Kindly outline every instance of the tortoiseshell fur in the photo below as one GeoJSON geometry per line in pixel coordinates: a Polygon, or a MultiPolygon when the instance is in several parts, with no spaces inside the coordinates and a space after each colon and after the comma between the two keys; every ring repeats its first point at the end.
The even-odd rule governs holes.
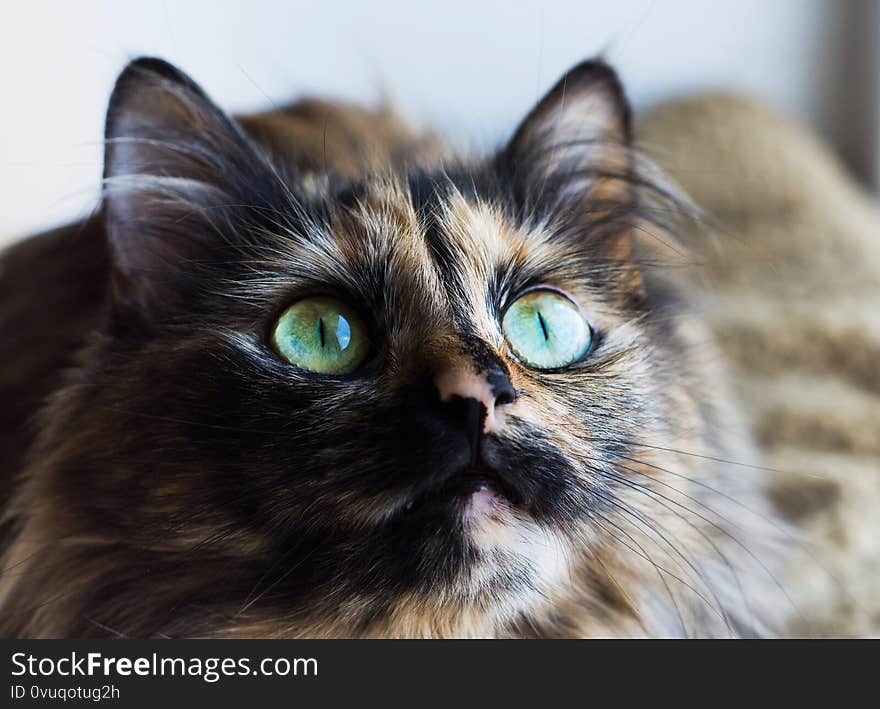
{"type": "MultiPolygon", "coordinates": [[[[0,631],[5,636],[50,637],[630,636],[746,635],[770,632],[783,612],[773,589],[773,550],[760,468],[723,463],[752,459],[709,336],[689,306],[695,291],[671,229],[682,204],[645,169],[632,151],[628,109],[614,72],[597,60],[576,67],[544,98],[501,152],[486,159],[455,159],[435,138],[409,131],[393,114],[308,101],[265,115],[229,120],[187,77],[156,59],[130,64],[117,83],[108,113],[104,203],[91,223],[20,245],[3,257],[26,263],[36,287],[26,299],[0,301],[5,320],[47,328],[40,311],[60,287],[77,319],[61,319],[50,363],[28,370],[36,392],[53,392],[37,415],[30,399],[17,416],[35,421],[8,434],[2,452],[13,493],[5,509],[7,540],[0,586],[0,631]],[[486,438],[483,453],[511,504],[466,530],[460,498],[442,495],[462,469],[467,442],[456,401],[442,402],[431,380],[450,365],[479,373],[500,367],[516,391],[500,431],[486,438]],[[342,297],[357,308],[372,332],[372,352],[362,370],[340,378],[308,374],[282,361],[267,343],[274,317],[295,298],[316,292],[342,297]],[[523,290],[541,284],[561,289],[581,303],[598,343],[586,359],[559,371],[530,371],[509,354],[499,324],[505,306],[523,290]],[[100,269],[71,273],[63,285],[43,282],[48,272],[85,259],[100,269]],[[81,250],[47,248],[62,239],[81,250]]],[[[28,339],[20,333],[2,344],[5,363],[28,339]]]]}

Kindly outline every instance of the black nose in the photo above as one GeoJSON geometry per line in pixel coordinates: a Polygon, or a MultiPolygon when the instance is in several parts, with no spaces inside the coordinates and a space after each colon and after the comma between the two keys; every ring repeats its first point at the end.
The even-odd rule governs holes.
{"type": "Polygon", "coordinates": [[[498,407],[514,403],[517,397],[516,391],[511,384],[506,373],[500,367],[492,367],[479,375],[489,386],[491,395],[478,398],[467,395],[467,388],[463,388],[450,396],[441,405],[445,410],[445,419],[451,427],[463,433],[468,446],[470,465],[475,466],[480,463],[480,452],[481,442],[487,427],[487,417],[495,414],[498,407]]]}
{"type": "Polygon", "coordinates": [[[495,406],[512,404],[516,401],[517,393],[510,382],[507,373],[501,369],[496,367],[491,369],[486,372],[486,379],[492,390],[495,406]]]}
{"type": "Polygon", "coordinates": [[[401,452],[412,460],[411,469],[414,475],[443,480],[472,468],[488,468],[482,457],[490,437],[499,435],[503,430],[509,406],[517,400],[517,393],[500,361],[485,362],[482,367],[470,360],[457,360],[440,369],[428,369],[406,389],[399,425],[399,443],[401,452]]]}

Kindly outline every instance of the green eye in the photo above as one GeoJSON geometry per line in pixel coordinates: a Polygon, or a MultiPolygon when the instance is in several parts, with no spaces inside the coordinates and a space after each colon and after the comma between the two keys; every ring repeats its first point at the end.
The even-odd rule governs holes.
{"type": "Polygon", "coordinates": [[[553,369],[565,366],[580,359],[590,349],[592,330],[576,304],[568,298],[555,291],[547,289],[536,289],[521,296],[509,306],[502,319],[502,330],[513,352],[524,364],[537,369],[553,369]]]}
{"type": "Polygon", "coordinates": [[[279,354],[290,363],[302,369],[323,374],[347,374],[358,368],[368,354],[369,344],[364,324],[351,307],[336,298],[319,296],[305,298],[288,307],[280,316],[273,330],[272,341],[279,354]]]}

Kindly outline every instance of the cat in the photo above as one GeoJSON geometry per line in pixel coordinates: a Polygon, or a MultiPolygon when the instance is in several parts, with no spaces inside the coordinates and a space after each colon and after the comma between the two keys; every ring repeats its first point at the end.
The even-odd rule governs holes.
{"type": "Polygon", "coordinates": [[[725,370],[696,308],[701,286],[675,228],[691,207],[632,147],[631,111],[614,69],[596,58],[573,67],[528,113],[505,146],[489,157],[458,157],[434,134],[412,130],[389,109],[368,110],[309,99],[266,114],[230,118],[186,75],[160,59],[141,58],[128,65],[116,83],[108,108],[102,205],[90,220],[15,245],[4,255],[0,313],[4,325],[2,391],[6,409],[1,444],[4,501],[0,633],[17,637],[527,637],[750,636],[777,633],[788,612],[776,575],[779,524],[767,500],[765,476],[726,383],[725,370]]]}

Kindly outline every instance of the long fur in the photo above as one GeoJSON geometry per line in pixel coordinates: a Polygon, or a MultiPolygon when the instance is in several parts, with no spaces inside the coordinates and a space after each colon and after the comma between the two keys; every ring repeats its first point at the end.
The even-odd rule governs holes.
{"type": "Polygon", "coordinates": [[[0,585],[0,629],[4,636],[53,637],[118,636],[327,637],[354,636],[722,636],[770,633],[788,609],[774,576],[776,523],[765,501],[763,474],[737,416],[708,333],[688,307],[697,292],[674,226],[688,206],[631,151],[628,107],[613,71],[597,60],[576,67],[541,101],[501,152],[486,159],[454,159],[430,137],[409,132],[388,115],[313,103],[237,122],[224,115],[192,81],[165,63],[149,59],[132,63],[117,83],[108,114],[105,192],[98,237],[108,257],[96,324],[80,334],[84,345],[42,409],[4,516],[8,539],[0,585]],[[443,366],[487,367],[502,369],[518,394],[487,454],[514,503],[475,530],[463,527],[460,503],[436,504],[435,496],[455,475],[461,438],[430,381],[443,366]],[[282,361],[267,342],[273,321],[287,304],[316,292],[343,298],[358,310],[372,333],[372,351],[362,370],[345,377],[316,377],[282,361]],[[587,358],[558,371],[531,371],[510,354],[498,324],[506,306],[523,290],[541,284],[563,289],[588,313],[598,344],[587,358]]]}

